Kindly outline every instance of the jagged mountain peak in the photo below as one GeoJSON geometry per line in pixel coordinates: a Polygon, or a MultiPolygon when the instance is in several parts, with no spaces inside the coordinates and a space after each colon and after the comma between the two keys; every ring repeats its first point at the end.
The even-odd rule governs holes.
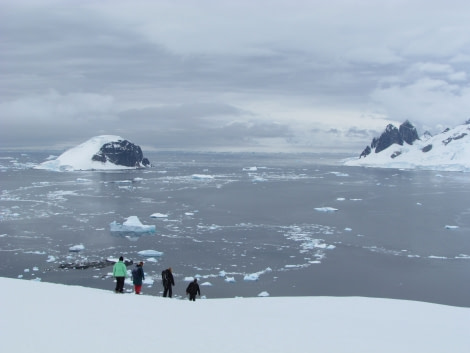
{"type": "Polygon", "coordinates": [[[399,129],[390,124],[386,128],[380,137],[373,139],[371,145],[366,147],[359,158],[351,158],[345,161],[345,164],[351,166],[363,166],[393,168],[415,168],[437,170],[460,171],[470,171],[470,124],[465,124],[452,128],[448,128],[433,137],[429,132],[425,132],[421,138],[418,138],[418,133],[412,124],[407,121],[401,125],[399,129]],[[399,133],[397,136],[397,129],[399,133]]]}

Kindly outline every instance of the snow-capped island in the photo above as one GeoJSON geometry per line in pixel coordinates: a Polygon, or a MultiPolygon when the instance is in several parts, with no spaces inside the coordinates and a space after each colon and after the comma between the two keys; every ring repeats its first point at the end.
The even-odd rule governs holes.
{"type": "Polygon", "coordinates": [[[141,168],[150,166],[149,160],[143,157],[142,151],[140,147],[127,140],[119,136],[111,135],[103,135],[94,137],[83,143],[66,151],[56,158],[51,160],[47,160],[34,168],[55,171],[97,170],[107,170],[130,169],[141,168]]]}
{"type": "Polygon", "coordinates": [[[391,124],[388,125],[385,130],[379,138],[374,138],[371,144],[365,148],[358,158],[350,158],[345,161],[345,165],[350,166],[356,166],[392,168],[438,170],[439,171],[457,171],[470,172],[470,119],[465,124],[452,128],[448,128],[434,136],[426,132],[423,136],[419,137],[416,129],[408,120],[398,128],[391,124]]]}

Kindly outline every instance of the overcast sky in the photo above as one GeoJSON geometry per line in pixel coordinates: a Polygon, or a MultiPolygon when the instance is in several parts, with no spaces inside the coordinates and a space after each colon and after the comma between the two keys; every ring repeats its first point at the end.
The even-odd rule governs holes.
{"type": "Polygon", "coordinates": [[[398,124],[408,119],[417,127],[420,134],[429,129],[432,133],[463,123],[470,118],[470,2],[450,0],[304,0],[236,0],[180,0],[130,1],[0,0],[0,149],[20,148],[61,149],[70,147],[101,134],[119,135],[141,146],[144,150],[189,149],[197,150],[310,151],[340,150],[358,153],[390,123],[398,124]]]}

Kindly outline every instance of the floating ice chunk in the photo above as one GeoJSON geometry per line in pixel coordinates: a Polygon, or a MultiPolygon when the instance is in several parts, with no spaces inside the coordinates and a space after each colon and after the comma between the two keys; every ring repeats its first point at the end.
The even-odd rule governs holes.
{"type": "Polygon", "coordinates": [[[258,297],[267,297],[271,295],[266,291],[264,291],[260,293],[259,292],[258,297]]]}
{"type": "Polygon", "coordinates": [[[225,277],[226,276],[226,272],[222,270],[222,271],[219,272],[219,276],[221,277],[225,277]]]}
{"type": "Polygon", "coordinates": [[[256,273],[252,273],[254,274],[248,274],[244,276],[244,280],[247,281],[257,281],[259,279],[259,275],[256,273]]]}
{"type": "Polygon", "coordinates": [[[33,271],[39,271],[39,268],[35,266],[34,268],[33,266],[33,271]]]}
{"type": "Polygon", "coordinates": [[[233,277],[226,277],[225,280],[225,282],[234,283],[236,282],[235,278],[233,277]]]}
{"type": "Polygon", "coordinates": [[[448,229],[458,229],[459,227],[460,226],[450,225],[445,225],[445,228],[448,229]]]}
{"type": "Polygon", "coordinates": [[[259,169],[255,166],[253,167],[243,168],[243,171],[256,171],[259,169]]]}
{"type": "Polygon", "coordinates": [[[84,245],[82,244],[77,244],[79,245],[75,245],[69,248],[69,251],[72,252],[79,252],[85,249],[84,245]]]}
{"type": "Polygon", "coordinates": [[[264,182],[268,180],[262,177],[255,177],[254,179],[253,177],[253,182],[264,182]]]}
{"type": "Polygon", "coordinates": [[[335,200],[339,201],[343,201],[347,200],[343,197],[340,197],[335,200]]]}
{"type": "Polygon", "coordinates": [[[212,286],[212,283],[208,282],[205,282],[200,285],[202,286],[212,286]]]}
{"type": "Polygon", "coordinates": [[[210,180],[214,179],[214,176],[210,175],[200,174],[193,174],[192,177],[192,179],[201,180],[210,180]]]}
{"type": "Polygon", "coordinates": [[[110,224],[110,232],[126,232],[147,233],[155,233],[155,225],[143,225],[137,216],[130,216],[122,225],[114,221],[110,224]]]}
{"type": "Polygon", "coordinates": [[[338,209],[331,207],[319,207],[314,209],[317,211],[322,212],[333,212],[338,211],[338,209]]]}
{"type": "Polygon", "coordinates": [[[348,227],[343,230],[345,231],[349,231],[347,232],[353,231],[351,230],[353,229],[348,227]]]}
{"type": "Polygon", "coordinates": [[[146,257],[159,257],[163,255],[163,252],[158,251],[154,250],[143,250],[138,252],[138,255],[146,257]]]}
{"type": "Polygon", "coordinates": [[[148,262],[157,263],[158,261],[157,259],[153,257],[148,257],[150,258],[146,258],[146,262],[148,262]]]}
{"type": "Polygon", "coordinates": [[[56,258],[54,256],[50,255],[49,255],[47,260],[45,261],[48,262],[52,262],[56,261],[56,258]]]}
{"type": "Polygon", "coordinates": [[[272,272],[272,269],[269,267],[264,270],[254,273],[245,275],[244,278],[245,281],[257,281],[259,278],[259,276],[268,272],[272,272]]]}
{"type": "Polygon", "coordinates": [[[340,177],[348,177],[349,175],[350,174],[339,172],[331,172],[329,173],[340,177]]]}
{"type": "Polygon", "coordinates": [[[183,281],[187,282],[191,282],[194,281],[194,277],[185,277],[183,281]]]}
{"type": "Polygon", "coordinates": [[[166,218],[169,216],[166,214],[159,213],[155,213],[149,216],[152,218],[166,218]]]}

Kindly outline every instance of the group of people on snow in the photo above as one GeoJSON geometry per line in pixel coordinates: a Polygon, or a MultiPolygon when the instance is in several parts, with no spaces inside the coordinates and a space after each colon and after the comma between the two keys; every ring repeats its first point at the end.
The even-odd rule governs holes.
{"type": "MultiPolygon", "coordinates": [[[[124,283],[127,276],[127,268],[123,256],[119,256],[119,261],[114,264],[113,271],[113,276],[116,281],[115,293],[124,293],[124,283]]],[[[141,260],[132,271],[132,277],[135,294],[141,294],[141,290],[144,279],[145,281],[145,276],[143,268],[143,263],[141,260]]],[[[163,297],[172,297],[172,288],[175,284],[171,266],[170,267],[162,271],[162,283],[164,288],[163,297]]],[[[186,295],[189,295],[189,301],[195,301],[196,295],[200,295],[200,288],[195,277],[194,280],[186,287],[186,295]]]]}

